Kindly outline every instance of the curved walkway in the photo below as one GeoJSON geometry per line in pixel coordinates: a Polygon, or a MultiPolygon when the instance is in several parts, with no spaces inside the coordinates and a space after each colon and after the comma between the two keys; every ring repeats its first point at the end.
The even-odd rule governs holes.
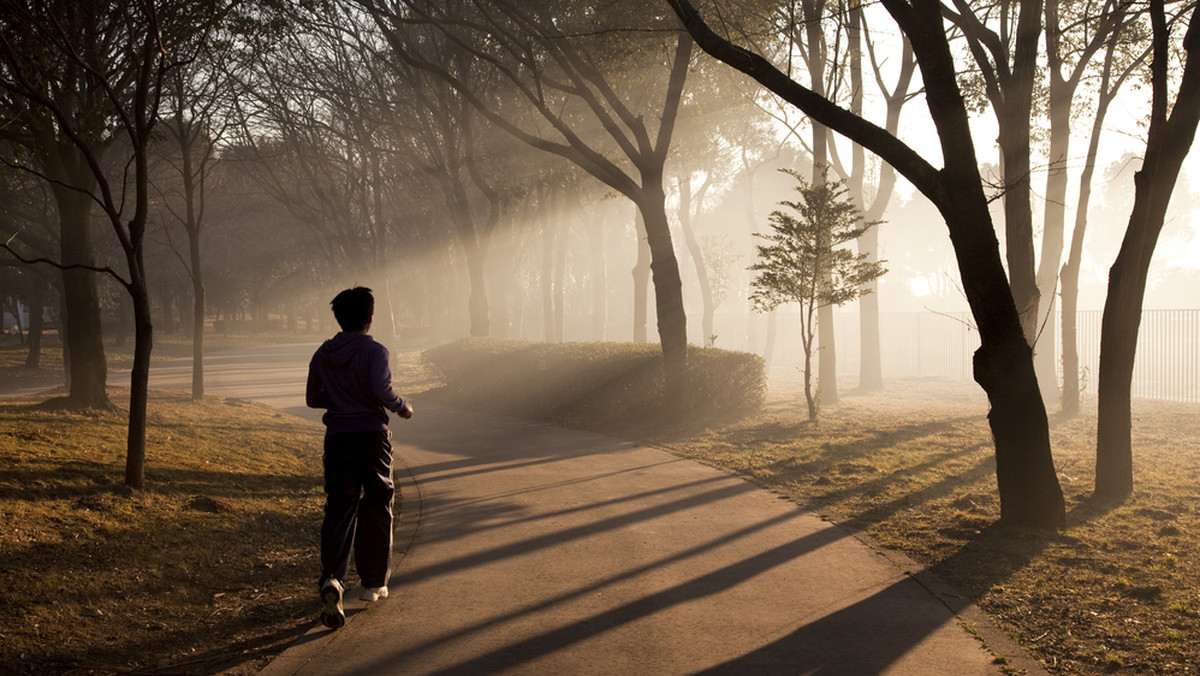
{"type": "MultiPolygon", "coordinates": [[[[390,598],[371,605],[348,603],[348,626],[335,632],[316,626],[262,671],[265,675],[304,674],[1001,674],[1001,663],[1036,673],[1041,670],[977,610],[913,563],[872,546],[867,540],[738,477],[665,452],[596,435],[496,416],[422,406],[417,397],[415,419],[393,424],[397,482],[402,502],[397,528],[390,598]]],[[[254,399],[312,417],[302,406],[303,374],[312,345],[224,356],[229,371],[210,370],[210,392],[254,399]],[[254,369],[241,390],[216,383],[239,381],[244,365],[254,369]]]]}

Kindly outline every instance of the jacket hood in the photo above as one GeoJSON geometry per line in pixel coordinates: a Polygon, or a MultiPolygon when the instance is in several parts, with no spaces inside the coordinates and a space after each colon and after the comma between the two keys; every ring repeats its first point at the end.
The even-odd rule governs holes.
{"type": "Polygon", "coordinates": [[[369,334],[340,332],[332,338],[326,341],[322,346],[323,353],[330,363],[337,366],[343,366],[347,364],[374,342],[369,334]]]}

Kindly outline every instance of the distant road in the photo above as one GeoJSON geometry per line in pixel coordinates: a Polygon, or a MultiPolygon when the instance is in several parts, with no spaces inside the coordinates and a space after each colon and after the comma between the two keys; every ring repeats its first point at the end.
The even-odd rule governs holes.
{"type": "MultiPolygon", "coordinates": [[[[205,356],[205,394],[250,400],[306,417],[319,419],[319,412],[305,407],[304,394],[308,363],[319,342],[286,345],[264,346],[221,351],[205,356]]],[[[191,391],[192,359],[180,359],[154,363],[151,367],[150,388],[175,389],[191,391]]],[[[127,385],[129,371],[123,370],[110,373],[109,384],[127,385]]]]}

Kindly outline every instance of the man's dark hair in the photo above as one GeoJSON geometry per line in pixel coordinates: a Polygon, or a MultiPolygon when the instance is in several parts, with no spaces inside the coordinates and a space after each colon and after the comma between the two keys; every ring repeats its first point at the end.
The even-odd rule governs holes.
{"type": "Polygon", "coordinates": [[[343,331],[351,332],[360,331],[369,325],[373,317],[374,307],[374,299],[371,289],[359,286],[340,292],[331,302],[332,307],[335,318],[343,331]]]}

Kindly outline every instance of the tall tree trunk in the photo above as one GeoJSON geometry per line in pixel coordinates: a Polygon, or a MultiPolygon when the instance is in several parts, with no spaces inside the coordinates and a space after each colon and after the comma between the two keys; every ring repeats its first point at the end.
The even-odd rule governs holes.
{"type": "MultiPolygon", "coordinates": [[[[860,368],[858,389],[865,392],[882,388],[881,342],[877,279],[873,279],[865,285],[858,299],[860,326],[860,368]]],[[[852,146],[852,163],[849,188],[867,222],[879,220],[886,204],[889,200],[894,183],[892,169],[885,164],[881,169],[878,190],[869,215],[865,197],[865,153],[862,145],[855,142],[852,146]]],[[[851,112],[861,116],[863,112],[862,32],[863,20],[861,3],[853,3],[849,12],[848,47],[851,77],[851,112]]],[[[879,231],[883,224],[877,224],[866,229],[857,240],[858,251],[870,263],[878,263],[879,231]]],[[[887,130],[894,132],[898,127],[899,107],[888,96],[887,130]]],[[[900,80],[906,91],[911,76],[902,74],[900,80]]],[[[906,46],[905,55],[910,57],[911,50],[906,46]]],[[[904,64],[912,63],[909,57],[904,64]]]]}
{"type": "Polygon", "coordinates": [[[1035,346],[1038,328],[1038,310],[1040,299],[1036,276],[1031,195],[1031,117],[1043,15],[1041,0],[1022,0],[1015,4],[1019,12],[1011,61],[1007,73],[996,74],[993,108],[996,112],[1004,187],[1005,248],[1012,294],[1029,345],[1035,346]]]}
{"type": "Polygon", "coordinates": [[[591,269],[592,340],[598,342],[606,341],[607,313],[607,271],[603,232],[601,228],[603,218],[601,222],[595,223],[586,228],[589,240],[591,269]]]}
{"type": "Polygon", "coordinates": [[[175,294],[173,290],[164,284],[162,290],[158,295],[159,299],[159,310],[161,314],[161,332],[165,335],[170,335],[174,333],[174,324],[173,307],[175,294]]]}
{"type": "Polygon", "coordinates": [[[37,275],[31,275],[32,283],[28,306],[30,315],[28,333],[26,367],[33,368],[38,368],[40,364],[41,346],[44,327],[44,311],[45,307],[46,283],[37,275]]]}
{"type": "Polygon", "coordinates": [[[544,341],[551,343],[561,342],[561,336],[556,332],[555,309],[554,242],[559,224],[557,218],[559,194],[557,190],[547,188],[541,218],[542,229],[541,250],[541,292],[544,341]]]}
{"type": "MultiPolygon", "coordinates": [[[[133,363],[130,376],[130,404],[125,475],[125,484],[131,488],[140,489],[144,487],[145,478],[146,430],[150,360],[153,341],[153,328],[150,298],[143,269],[130,270],[130,282],[128,287],[134,310],[135,343],[133,363]]],[[[139,264],[130,267],[142,268],[139,264]]]]}
{"type": "MultiPolygon", "coordinates": [[[[25,329],[21,313],[21,298],[15,294],[7,299],[11,302],[8,303],[13,315],[15,327],[20,345],[24,346],[26,341],[25,329]]],[[[5,310],[4,305],[0,302],[0,314],[5,310]]]]}
{"type": "Polygon", "coordinates": [[[511,211],[506,211],[503,216],[504,226],[499,231],[504,234],[498,239],[493,239],[491,248],[494,253],[489,258],[489,287],[491,291],[491,334],[497,337],[521,336],[517,322],[520,304],[513,301],[517,292],[512,262],[518,260],[519,254],[515,241],[514,228],[514,217],[511,211]]]}
{"type": "Polygon", "coordinates": [[[485,337],[490,335],[490,318],[486,274],[486,259],[489,239],[481,235],[475,223],[465,186],[459,176],[459,166],[452,166],[441,179],[447,206],[451,212],[458,241],[464,254],[470,286],[468,300],[469,334],[474,337],[485,337]]]}
{"type": "Polygon", "coordinates": [[[655,296],[657,324],[663,353],[666,403],[671,415],[685,416],[690,406],[686,388],[687,346],[686,315],[683,304],[680,272],[672,241],[665,205],[665,195],[660,163],[655,167],[643,167],[641,171],[643,179],[642,194],[638,206],[644,218],[647,240],[651,255],[651,271],[655,296]]]}
{"type": "Polygon", "coordinates": [[[389,273],[392,261],[388,248],[387,227],[388,220],[383,201],[384,186],[385,182],[378,152],[371,152],[368,159],[369,167],[370,200],[368,221],[369,225],[368,230],[371,242],[372,269],[377,280],[376,308],[373,329],[385,344],[393,344],[397,336],[391,277],[389,273]]]}
{"type": "MultiPolygon", "coordinates": [[[[1103,123],[1111,97],[1102,94],[1099,99],[1091,133],[1087,158],[1079,179],[1079,190],[1071,242],[1066,263],[1062,267],[1060,282],[1062,304],[1062,411],[1069,416],[1079,414],[1081,402],[1080,364],[1078,350],[1078,312],[1079,280],[1091,193],[1091,186],[1103,123]]],[[[1107,90],[1108,68],[1111,64],[1112,52],[1110,48],[1102,87],[1107,90]]]]}
{"type": "MultiPolygon", "coordinates": [[[[833,306],[827,304],[817,308],[818,360],[818,399],[820,404],[834,405],[840,400],[837,382],[837,366],[833,306]]],[[[824,184],[827,165],[826,154],[828,131],[825,127],[813,122],[814,165],[813,172],[813,184],[824,184]],[[819,146],[822,150],[816,151],[819,146]]],[[[826,272],[822,283],[827,285],[831,283],[829,277],[831,273],[826,272]]],[[[818,247],[823,248],[826,244],[818,241],[818,247]]]]}
{"type": "Polygon", "coordinates": [[[1096,494],[1108,498],[1120,498],[1129,495],[1133,490],[1130,392],[1145,289],[1150,264],[1183,161],[1191,148],[1200,119],[1200,29],[1197,25],[1197,9],[1193,9],[1183,44],[1187,53],[1186,62],[1173,105],[1168,116],[1168,95],[1169,30],[1166,23],[1163,0],[1152,0],[1150,12],[1154,35],[1154,60],[1152,64],[1153,101],[1146,150],[1141,168],[1134,176],[1135,194],[1134,204],[1123,242],[1109,274],[1109,285],[1102,319],[1097,438],[1096,494]]]}
{"type": "Polygon", "coordinates": [[[1070,147],[1071,123],[1070,119],[1072,90],[1064,91],[1065,83],[1056,78],[1052,78],[1050,98],[1050,155],[1046,183],[1041,254],[1037,276],[1037,284],[1041,301],[1037,321],[1037,338],[1034,346],[1035,366],[1044,402],[1060,401],[1055,350],[1057,340],[1056,305],[1055,300],[1059,282],[1058,275],[1064,247],[1068,156],[1070,147]]]}
{"type": "Polygon", "coordinates": [[[557,226],[563,230],[557,239],[554,266],[554,318],[554,333],[557,338],[557,342],[563,342],[565,338],[565,317],[566,257],[569,239],[570,222],[565,216],[565,209],[559,207],[556,218],[557,226]]]}
{"type": "Polygon", "coordinates": [[[681,178],[678,183],[680,193],[679,218],[686,245],[693,262],[701,295],[703,312],[701,324],[702,336],[705,346],[711,346],[715,343],[714,327],[714,305],[711,284],[703,256],[703,252],[694,234],[693,213],[698,214],[701,209],[704,191],[696,195],[694,204],[689,178],[681,178]]]}
{"type": "Polygon", "coordinates": [[[1038,308],[1040,299],[1036,280],[1033,244],[1032,206],[1030,200],[1030,160],[1028,115],[1022,124],[1020,120],[1001,121],[1000,140],[1005,190],[1004,196],[1005,248],[1013,299],[1021,316],[1022,325],[1027,341],[1031,346],[1035,344],[1038,327],[1038,308]]]}
{"type": "Polygon", "coordinates": [[[763,349],[764,366],[765,372],[769,374],[773,365],[778,336],[778,320],[779,312],[774,310],[767,314],[767,319],[766,334],[763,349]]]}
{"type": "MultiPolygon", "coordinates": [[[[1032,353],[1001,257],[976,160],[968,115],[958,86],[955,67],[946,38],[941,12],[933,5],[921,5],[910,12],[896,10],[916,53],[926,86],[928,106],[937,126],[946,165],[936,176],[936,183],[923,183],[923,190],[935,203],[945,219],[958,264],[964,291],[980,332],[981,344],[973,359],[974,377],[987,394],[991,407],[988,416],[994,440],[1002,521],[1024,526],[1058,528],[1065,524],[1065,505],[1052,457],[1047,417],[1033,365],[1032,353]]],[[[1030,261],[1029,282],[1033,281],[1030,261]]]]}
{"type": "MultiPolygon", "coordinates": [[[[764,164],[760,162],[755,166],[750,166],[744,147],[741,154],[742,165],[742,175],[744,176],[742,201],[743,213],[747,233],[753,240],[753,235],[759,228],[755,218],[754,203],[755,194],[754,189],[755,178],[758,168],[764,164]]],[[[746,335],[750,341],[752,350],[757,347],[754,340],[757,336],[756,323],[760,318],[758,313],[750,312],[746,314],[746,335]]],[[[762,346],[760,354],[764,359],[764,368],[766,373],[770,373],[771,362],[769,349],[773,347],[773,339],[774,335],[772,330],[762,346]]],[[[769,316],[775,313],[771,312],[769,316]]]]}
{"type": "Polygon", "coordinates": [[[1060,17],[1060,0],[1045,0],[1045,41],[1049,84],[1051,149],[1046,191],[1045,228],[1042,259],[1038,275],[1038,284],[1043,297],[1049,297],[1046,330],[1039,339],[1035,355],[1035,363],[1045,399],[1055,394],[1047,384],[1057,382],[1052,355],[1055,325],[1053,318],[1055,284],[1061,289],[1062,339],[1061,343],[1063,375],[1060,399],[1063,413],[1076,415],[1080,407],[1079,364],[1077,344],[1078,277],[1098,145],[1108,107],[1123,81],[1145,61],[1143,56],[1125,61],[1124,73],[1118,75],[1113,87],[1114,56],[1119,42],[1116,35],[1125,22],[1126,4],[1120,3],[1105,6],[1103,19],[1081,53],[1075,47],[1074,64],[1063,75],[1066,64],[1061,53],[1064,31],[1060,17]],[[1067,168],[1071,138],[1071,106],[1078,86],[1095,53],[1103,47],[1105,51],[1088,151],[1081,176],[1069,254],[1056,280],[1051,277],[1061,259],[1064,245],[1067,168]]]}
{"type": "Polygon", "coordinates": [[[201,271],[201,255],[199,238],[189,238],[189,252],[190,256],[193,303],[192,308],[192,401],[201,401],[204,396],[204,336],[206,292],[201,271]]]}
{"type": "MultiPolygon", "coordinates": [[[[68,266],[94,266],[90,213],[92,202],[88,194],[55,183],[53,190],[59,208],[62,263],[69,268],[62,271],[65,314],[65,331],[64,348],[67,361],[69,396],[74,404],[82,407],[109,408],[110,404],[106,390],[107,366],[103,343],[96,273],[86,269],[74,268],[68,266]]],[[[86,188],[95,184],[88,182],[86,188]]]]}
{"type": "Polygon", "coordinates": [[[964,185],[948,187],[951,193],[959,189],[969,192],[968,203],[962,204],[957,197],[949,197],[940,208],[947,222],[955,248],[964,289],[980,332],[981,344],[973,359],[974,377],[986,393],[991,406],[988,417],[996,448],[997,480],[1003,520],[1018,525],[1051,528],[1061,527],[1065,521],[1065,504],[1052,458],[1047,417],[1034,370],[1031,347],[1028,342],[1008,284],[995,239],[978,236],[979,222],[988,223],[987,204],[976,182],[974,192],[969,191],[970,181],[951,180],[964,185]]]}
{"type": "MultiPolygon", "coordinates": [[[[839,401],[834,323],[834,308],[830,305],[824,305],[817,310],[818,354],[818,393],[819,403],[833,405],[839,401]]],[[[825,0],[804,0],[803,8],[807,46],[806,61],[813,90],[819,96],[825,96],[824,82],[826,63],[826,50],[822,26],[824,16],[825,0]]],[[[811,120],[813,163],[813,184],[819,185],[825,182],[829,165],[828,156],[829,130],[824,124],[811,120]]]]}
{"type": "Polygon", "coordinates": [[[472,242],[467,249],[466,256],[470,286],[468,305],[470,324],[470,335],[474,337],[485,337],[490,335],[490,326],[489,309],[486,285],[485,254],[478,245],[472,242]]]}
{"type": "MultiPolygon", "coordinates": [[[[858,298],[860,322],[860,373],[858,389],[865,392],[877,390],[883,387],[881,348],[881,332],[878,281],[873,280],[864,286],[864,293],[858,298]]],[[[867,229],[858,239],[859,252],[866,254],[868,263],[878,263],[879,239],[879,230],[883,225],[878,224],[867,229]]]]}
{"type": "Polygon", "coordinates": [[[648,302],[649,284],[651,273],[651,253],[646,230],[645,218],[639,205],[635,221],[637,252],[636,264],[632,270],[634,296],[633,303],[633,342],[641,344],[648,342],[648,302]]]}
{"type": "Polygon", "coordinates": [[[1061,391],[1062,413],[1072,417],[1079,413],[1081,403],[1080,368],[1077,344],[1078,338],[1078,267],[1072,270],[1070,263],[1063,265],[1061,275],[1061,297],[1062,333],[1061,337],[1063,378],[1061,391]]]}

